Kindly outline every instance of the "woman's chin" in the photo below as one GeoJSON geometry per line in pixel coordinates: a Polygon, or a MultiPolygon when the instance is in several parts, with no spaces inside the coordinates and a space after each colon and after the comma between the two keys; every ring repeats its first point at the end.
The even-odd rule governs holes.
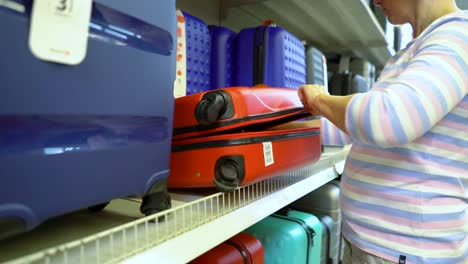
{"type": "Polygon", "coordinates": [[[394,25],[401,25],[406,23],[408,22],[403,20],[403,19],[389,15],[388,18],[387,16],[389,22],[394,25]]]}

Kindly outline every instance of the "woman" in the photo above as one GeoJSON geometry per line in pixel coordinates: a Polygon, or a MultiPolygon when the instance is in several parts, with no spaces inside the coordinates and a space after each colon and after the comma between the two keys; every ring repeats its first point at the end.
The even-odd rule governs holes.
{"type": "Polygon", "coordinates": [[[396,24],[411,23],[415,39],[403,50],[397,53],[386,65],[373,89],[366,93],[344,96],[332,96],[325,94],[322,86],[304,85],[299,90],[299,96],[304,105],[314,115],[323,115],[352,138],[353,145],[348,157],[341,184],[342,189],[341,204],[343,215],[343,232],[346,242],[346,248],[343,263],[448,263],[468,263],[468,219],[467,215],[468,181],[468,12],[459,10],[454,0],[374,0],[375,4],[381,7],[391,23],[396,24]]]}

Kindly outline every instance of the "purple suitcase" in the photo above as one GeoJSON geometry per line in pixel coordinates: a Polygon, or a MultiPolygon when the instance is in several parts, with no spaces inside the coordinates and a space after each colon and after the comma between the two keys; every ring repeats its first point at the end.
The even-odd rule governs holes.
{"type": "Polygon", "coordinates": [[[146,214],[170,208],[170,201],[167,191],[174,105],[173,90],[175,75],[175,39],[176,35],[175,0],[159,1],[144,0],[136,4],[126,1],[102,0],[93,1],[86,56],[82,62],[73,66],[42,61],[33,56],[28,46],[28,41],[32,0],[13,0],[14,5],[0,5],[0,30],[2,37],[0,44],[0,155],[0,238],[9,236],[34,228],[46,219],[84,208],[104,204],[114,198],[130,196],[144,196],[141,211],[146,214]]]}
{"type": "Polygon", "coordinates": [[[210,90],[211,86],[211,81],[210,77],[211,73],[211,37],[208,26],[204,21],[185,12],[183,12],[186,25],[187,71],[187,90],[186,94],[188,95],[205,91],[210,90]]]}
{"type": "Polygon", "coordinates": [[[254,86],[260,84],[265,84],[274,87],[284,87],[297,89],[301,85],[306,83],[306,74],[305,49],[301,41],[286,30],[280,27],[272,26],[258,26],[260,27],[249,28],[241,30],[236,39],[236,63],[234,75],[234,86],[254,86]]]}
{"type": "Polygon", "coordinates": [[[210,26],[211,40],[212,45],[211,56],[211,88],[213,89],[224,88],[233,86],[233,78],[234,56],[234,40],[236,33],[227,28],[216,26],[210,26]]]}

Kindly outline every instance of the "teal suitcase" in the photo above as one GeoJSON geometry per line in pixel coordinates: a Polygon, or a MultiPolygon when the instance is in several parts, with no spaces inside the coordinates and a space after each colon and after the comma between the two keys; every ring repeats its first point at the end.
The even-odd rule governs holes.
{"type": "Polygon", "coordinates": [[[245,230],[245,232],[253,235],[261,241],[264,248],[265,258],[265,263],[272,264],[280,264],[284,263],[291,264],[315,264],[320,263],[321,255],[322,225],[319,219],[311,214],[293,210],[285,211],[273,214],[245,230]]]}
{"type": "Polygon", "coordinates": [[[339,204],[340,190],[340,182],[336,180],[333,180],[310,193],[302,197],[289,205],[290,208],[308,213],[313,214],[322,219],[326,216],[333,218],[333,225],[331,230],[329,230],[328,245],[329,258],[332,261],[328,264],[339,264],[342,258],[344,249],[344,243],[341,241],[342,239],[341,231],[342,221],[341,209],[339,204]]]}

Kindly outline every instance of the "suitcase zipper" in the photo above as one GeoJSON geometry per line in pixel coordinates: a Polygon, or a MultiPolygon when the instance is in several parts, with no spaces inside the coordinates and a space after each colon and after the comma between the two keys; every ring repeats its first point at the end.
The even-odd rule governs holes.
{"type": "Polygon", "coordinates": [[[309,255],[311,247],[313,247],[313,237],[314,237],[316,233],[315,232],[306,222],[301,219],[296,218],[289,216],[285,216],[276,214],[272,214],[271,216],[294,222],[300,225],[306,233],[307,235],[307,246],[306,251],[307,249],[306,259],[306,263],[308,264],[310,256],[309,255]]]}
{"type": "MultiPolygon", "coordinates": [[[[268,113],[257,114],[229,120],[219,122],[215,122],[207,125],[198,125],[187,127],[173,128],[173,135],[175,136],[182,135],[187,133],[204,131],[231,126],[234,126],[242,123],[249,122],[258,121],[257,125],[268,125],[268,127],[272,127],[278,123],[284,123],[296,120],[310,116],[310,113],[306,112],[303,107],[296,107],[289,109],[268,113]],[[262,119],[272,119],[277,118],[276,120],[267,122],[261,122],[262,119]],[[282,118],[280,117],[285,115],[287,115],[286,117],[282,118]]],[[[255,124],[249,125],[251,126],[255,124]]]]}
{"type": "Polygon", "coordinates": [[[185,151],[195,149],[215,147],[241,145],[259,143],[269,141],[276,141],[280,140],[298,138],[315,135],[319,135],[321,131],[314,130],[310,131],[306,131],[295,133],[291,133],[279,135],[271,136],[264,136],[245,138],[241,138],[221,140],[211,141],[192,143],[180,145],[174,145],[173,143],[172,150],[174,152],[181,151],[185,151]]]}

